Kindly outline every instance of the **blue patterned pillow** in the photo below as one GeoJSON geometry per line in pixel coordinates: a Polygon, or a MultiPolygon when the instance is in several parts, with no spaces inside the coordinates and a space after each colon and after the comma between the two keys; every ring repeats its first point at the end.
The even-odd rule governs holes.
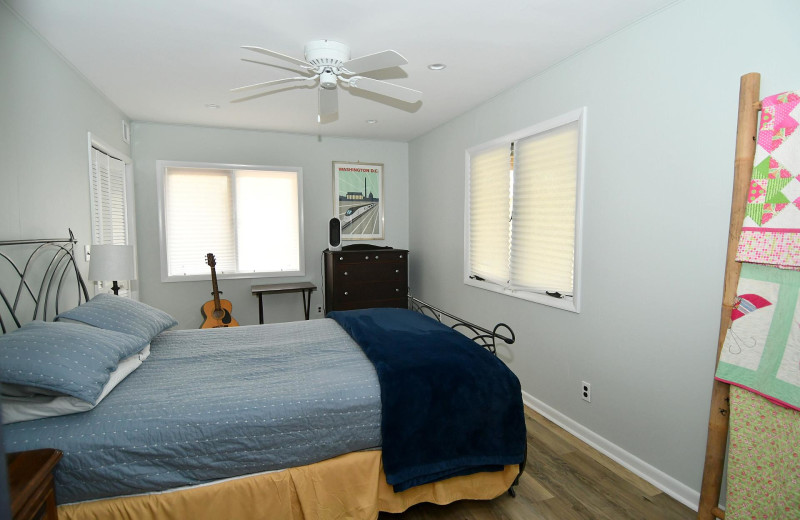
{"type": "Polygon", "coordinates": [[[99,398],[111,373],[122,359],[141,351],[149,342],[140,337],[78,324],[33,321],[13,332],[0,336],[0,382],[5,383],[38,387],[68,395],[93,403],[99,398]]]}
{"type": "Polygon", "coordinates": [[[161,332],[176,325],[177,321],[165,312],[140,302],[127,298],[103,293],[97,295],[89,301],[68,311],[59,314],[55,320],[63,318],[88,324],[100,328],[129,334],[144,338],[148,342],[161,332]]]}

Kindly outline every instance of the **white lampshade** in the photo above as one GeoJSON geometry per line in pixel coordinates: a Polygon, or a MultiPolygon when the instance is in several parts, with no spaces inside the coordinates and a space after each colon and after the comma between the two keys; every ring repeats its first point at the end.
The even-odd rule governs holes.
{"type": "Polygon", "coordinates": [[[135,279],[134,258],[134,253],[133,246],[129,245],[92,245],[90,252],[89,279],[93,281],[107,281],[130,280],[135,279]]]}

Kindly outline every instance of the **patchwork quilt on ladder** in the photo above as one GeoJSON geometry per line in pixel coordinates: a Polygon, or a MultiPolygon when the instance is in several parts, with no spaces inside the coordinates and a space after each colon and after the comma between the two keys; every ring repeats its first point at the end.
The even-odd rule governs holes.
{"type": "Polygon", "coordinates": [[[800,518],[800,412],[779,406],[749,391],[732,386],[731,393],[730,439],[728,457],[728,481],[726,508],[726,520],[777,519],[790,520],[800,518]]]}
{"type": "Polygon", "coordinates": [[[787,270],[752,264],[743,264],[741,272],[736,301],[732,314],[732,324],[728,331],[719,360],[716,376],[718,380],[756,392],[781,405],[800,410],[800,271],[787,270]]]}
{"type": "Polygon", "coordinates": [[[797,126],[800,119],[800,92],[786,92],[765,98],[762,102],[762,116],[758,134],[756,151],[751,183],[747,199],[746,215],[743,224],[736,261],[758,263],[793,269],[800,267],[800,131],[797,126]]]}

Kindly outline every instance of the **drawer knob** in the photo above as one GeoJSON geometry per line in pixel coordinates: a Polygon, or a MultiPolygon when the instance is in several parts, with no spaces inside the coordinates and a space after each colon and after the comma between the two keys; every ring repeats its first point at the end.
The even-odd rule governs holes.
{"type": "Polygon", "coordinates": [[[398,273],[399,273],[399,269],[396,269],[395,272],[398,273]]]}
{"type": "Polygon", "coordinates": [[[343,257],[339,257],[339,260],[342,261],[343,259],[343,257]]]}
{"type": "Polygon", "coordinates": [[[344,272],[344,276],[347,276],[348,274],[348,272],[344,272]]]}
{"type": "Polygon", "coordinates": [[[403,257],[402,253],[400,256],[399,254],[399,258],[403,258],[403,257]]]}
{"type": "Polygon", "coordinates": [[[344,293],[345,296],[349,294],[348,293],[346,290],[344,293]]]}
{"type": "Polygon", "coordinates": [[[399,292],[399,288],[398,289],[397,287],[396,292],[399,292]]]}
{"type": "Polygon", "coordinates": [[[365,255],[365,260],[368,260],[369,258],[368,254],[366,257],[365,255]]]}
{"type": "Polygon", "coordinates": [[[376,254],[375,259],[378,259],[380,257],[377,255],[376,254]]]}

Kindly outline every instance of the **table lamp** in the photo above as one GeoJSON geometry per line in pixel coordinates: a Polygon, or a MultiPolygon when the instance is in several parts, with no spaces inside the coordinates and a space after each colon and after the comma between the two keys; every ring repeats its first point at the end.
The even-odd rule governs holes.
{"type": "Polygon", "coordinates": [[[120,280],[130,280],[135,279],[134,260],[134,250],[132,245],[92,245],[90,252],[89,279],[93,281],[113,281],[112,290],[116,296],[120,288],[117,281],[120,280]]]}

